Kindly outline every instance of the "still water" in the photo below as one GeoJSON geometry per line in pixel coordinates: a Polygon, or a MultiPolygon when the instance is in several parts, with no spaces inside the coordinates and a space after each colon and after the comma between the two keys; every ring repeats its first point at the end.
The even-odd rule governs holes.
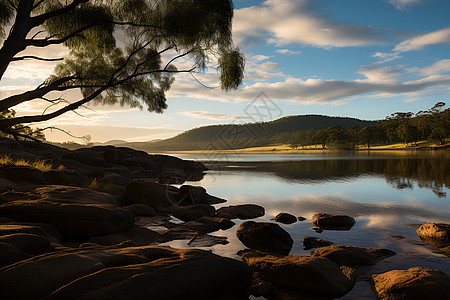
{"type": "MultiPolygon", "coordinates": [[[[419,239],[415,231],[417,225],[429,222],[450,223],[450,152],[371,152],[343,153],[333,152],[306,154],[240,154],[236,153],[218,154],[205,153],[191,154],[174,154],[180,158],[197,160],[205,163],[210,170],[200,182],[188,182],[188,184],[204,186],[210,194],[224,198],[229,201],[221,206],[240,204],[257,204],[265,207],[266,215],[256,220],[268,222],[280,212],[287,212],[297,216],[303,216],[307,220],[289,225],[279,224],[292,235],[294,245],[290,255],[309,255],[310,251],[303,250],[302,240],[304,236],[320,237],[336,244],[366,247],[382,247],[394,250],[397,254],[367,269],[367,275],[416,266],[436,268],[450,274],[450,260],[419,239]],[[345,214],[354,217],[357,224],[349,231],[334,231],[328,230],[318,233],[312,230],[311,216],[317,212],[336,214],[345,214]]],[[[242,221],[238,221],[236,226],[229,230],[212,233],[218,236],[227,236],[230,242],[228,245],[218,245],[211,248],[214,252],[221,255],[238,258],[235,254],[238,250],[245,248],[235,236],[235,231],[242,221]]],[[[359,281],[351,292],[341,299],[375,299],[367,282],[359,281]]],[[[170,245],[176,247],[187,247],[187,241],[174,241],[170,245]]]]}

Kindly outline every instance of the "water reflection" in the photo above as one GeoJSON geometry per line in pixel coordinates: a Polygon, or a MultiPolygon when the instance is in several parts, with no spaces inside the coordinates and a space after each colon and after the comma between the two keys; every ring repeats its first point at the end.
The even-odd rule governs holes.
{"type": "Polygon", "coordinates": [[[445,156],[394,156],[388,157],[380,156],[366,157],[356,156],[358,157],[346,156],[342,157],[338,156],[332,157],[327,156],[319,159],[272,161],[222,161],[206,162],[207,166],[216,171],[239,173],[244,173],[250,176],[275,176],[294,183],[319,183],[338,180],[352,180],[362,176],[377,176],[385,178],[387,183],[399,190],[406,189],[413,189],[415,186],[432,190],[439,197],[447,197],[444,188],[450,188],[450,160],[445,156]]]}

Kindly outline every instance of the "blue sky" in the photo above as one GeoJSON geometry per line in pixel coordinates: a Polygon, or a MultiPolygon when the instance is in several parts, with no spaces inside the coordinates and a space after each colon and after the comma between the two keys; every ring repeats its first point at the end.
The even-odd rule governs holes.
{"type": "MultiPolygon", "coordinates": [[[[279,109],[279,114],[273,117],[303,114],[320,114],[336,116],[346,116],[372,120],[381,119],[396,111],[417,111],[429,108],[439,101],[449,102],[450,70],[450,0],[274,0],[264,1],[234,1],[236,10],[233,26],[235,43],[245,53],[247,68],[244,84],[238,91],[226,93],[217,88],[209,89],[199,84],[190,75],[177,75],[172,89],[168,94],[168,108],[162,115],[116,107],[93,107],[94,111],[86,110],[81,112],[83,117],[73,114],[67,115],[53,121],[48,125],[56,125],[76,135],[90,134],[96,142],[112,139],[122,139],[134,141],[169,137],[188,129],[209,124],[247,122],[246,107],[259,103],[252,101],[263,92],[279,109]]],[[[24,76],[19,64],[5,75],[2,84],[4,89],[14,89],[40,82],[43,76],[51,70],[49,64],[36,64],[37,71],[24,76]]],[[[219,83],[216,69],[212,66],[205,74],[196,74],[198,80],[210,87],[217,87],[219,83]]],[[[74,140],[54,132],[46,134],[49,139],[74,140]]],[[[22,107],[23,113],[31,108],[22,107]]]]}

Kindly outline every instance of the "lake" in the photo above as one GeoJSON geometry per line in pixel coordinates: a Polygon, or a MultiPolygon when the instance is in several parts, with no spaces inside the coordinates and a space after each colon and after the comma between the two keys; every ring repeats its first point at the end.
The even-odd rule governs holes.
{"type": "MultiPolygon", "coordinates": [[[[240,204],[257,204],[265,207],[266,215],[256,220],[268,222],[280,212],[287,212],[297,216],[303,216],[307,220],[289,225],[279,224],[294,238],[294,245],[290,255],[309,255],[310,251],[303,250],[303,236],[311,236],[323,238],[337,244],[365,247],[385,247],[398,253],[367,269],[367,274],[381,273],[394,269],[405,269],[415,266],[436,268],[450,275],[450,260],[420,240],[416,233],[417,224],[431,222],[450,223],[450,153],[418,151],[410,152],[401,151],[383,152],[343,152],[330,152],[303,154],[255,154],[219,153],[174,154],[180,158],[191,159],[204,162],[210,169],[201,181],[186,183],[203,186],[211,194],[229,200],[221,206],[240,204]],[[325,230],[320,234],[312,230],[313,225],[310,221],[312,214],[318,213],[345,214],[354,217],[357,224],[349,231],[339,231],[325,230]]],[[[245,248],[235,236],[236,228],[244,221],[237,221],[235,226],[230,230],[217,232],[213,235],[228,237],[230,244],[211,247],[214,252],[221,255],[237,258],[236,252],[245,248]]],[[[366,281],[359,281],[351,292],[340,299],[376,299],[366,281]]],[[[169,244],[175,247],[187,248],[187,241],[174,241],[169,244]]]]}

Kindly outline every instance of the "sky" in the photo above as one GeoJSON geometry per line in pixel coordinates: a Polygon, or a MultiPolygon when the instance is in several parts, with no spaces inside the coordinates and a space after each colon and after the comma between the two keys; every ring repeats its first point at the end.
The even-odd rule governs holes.
{"type": "MultiPolygon", "coordinates": [[[[225,92],[219,89],[218,71],[213,65],[203,74],[196,74],[194,79],[190,74],[178,74],[172,88],[167,94],[168,109],[161,115],[124,107],[91,106],[79,110],[77,115],[72,112],[38,126],[56,126],[76,136],[91,135],[93,141],[102,142],[115,139],[130,141],[145,141],[170,137],[191,128],[214,124],[243,123],[257,121],[268,121],[290,115],[315,114],[351,117],[369,120],[383,119],[394,112],[416,112],[430,108],[439,100],[450,104],[450,0],[307,0],[244,0],[235,2],[235,15],[233,23],[233,36],[235,44],[246,55],[246,68],[244,83],[237,91],[225,92]]],[[[38,86],[52,72],[54,62],[14,62],[0,82],[0,97],[38,86]]],[[[47,140],[55,141],[80,141],[57,130],[46,131],[47,140]]],[[[20,115],[42,113],[43,105],[22,105],[15,108],[20,115]]],[[[67,51],[60,45],[41,51],[40,55],[64,55],[67,51]]],[[[75,93],[64,95],[68,98],[77,97],[75,93]]],[[[180,65],[190,63],[179,61],[180,65]]]]}

